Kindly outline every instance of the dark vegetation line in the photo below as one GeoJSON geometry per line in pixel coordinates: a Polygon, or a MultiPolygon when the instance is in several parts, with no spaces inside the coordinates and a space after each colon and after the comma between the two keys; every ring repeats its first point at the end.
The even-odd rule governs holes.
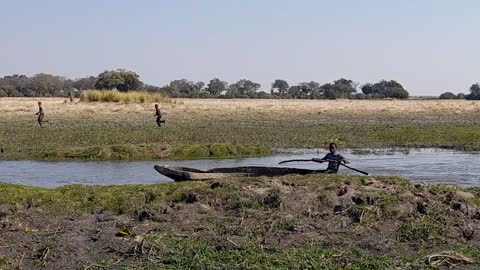
{"type": "MultiPolygon", "coordinates": [[[[207,83],[190,81],[186,79],[175,80],[166,85],[161,87],[145,84],[139,79],[139,75],[134,72],[121,69],[102,72],[97,76],[92,76],[73,80],[58,76],[42,73],[29,77],[17,74],[0,78],[0,97],[48,97],[55,96],[64,97],[68,95],[78,95],[79,91],[91,89],[116,89],[123,92],[134,90],[141,90],[166,94],[172,97],[199,98],[284,98],[307,99],[334,99],[338,98],[363,99],[395,98],[404,99],[409,97],[408,91],[399,83],[393,80],[389,81],[383,80],[376,83],[367,83],[361,86],[356,82],[342,78],[330,83],[321,84],[315,81],[305,82],[290,86],[286,80],[277,79],[272,83],[270,93],[259,91],[261,84],[246,79],[242,79],[234,83],[230,84],[217,78],[212,79],[207,83]]],[[[462,93],[456,95],[451,92],[446,92],[440,95],[439,99],[480,99],[480,84],[473,84],[470,88],[470,94],[466,95],[462,93]]]]}
{"type": "MultiPolygon", "coordinates": [[[[283,98],[306,99],[334,99],[338,98],[361,99],[369,99],[392,98],[404,99],[409,97],[409,92],[399,83],[393,80],[382,80],[376,83],[367,83],[361,86],[356,82],[342,78],[330,83],[321,84],[315,81],[305,82],[290,86],[286,80],[277,79],[272,83],[270,93],[259,91],[261,84],[246,79],[242,79],[234,83],[230,84],[217,78],[212,79],[207,83],[190,81],[186,79],[175,80],[162,87],[145,84],[139,79],[139,75],[132,71],[119,69],[103,72],[98,75],[73,80],[59,76],[42,73],[30,77],[16,74],[0,78],[0,97],[52,97],[78,96],[81,90],[98,89],[109,90],[116,89],[123,92],[134,90],[142,90],[150,92],[158,92],[173,97],[196,98],[283,98]]],[[[471,93],[467,95],[460,93],[456,95],[448,91],[440,95],[440,99],[480,99],[480,87],[477,83],[470,87],[471,93]]]]}

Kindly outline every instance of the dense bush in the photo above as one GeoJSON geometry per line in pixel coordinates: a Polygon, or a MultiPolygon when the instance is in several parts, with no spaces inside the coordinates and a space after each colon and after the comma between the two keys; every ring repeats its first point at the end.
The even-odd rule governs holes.
{"type": "Polygon", "coordinates": [[[98,77],[95,83],[95,89],[103,89],[108,90],[117,89],[118,91],[125,92],[127,91],[141,89],[144,83],[139,80],[139,76],[135,72],[118,69],[119,70],[106,71],[98,75],[98,77]]]}
{"type": "Polygon", "coordinates": [[[444,92],[446,93],[442,93],[439,97],[439,99],[456,99],[457,97],[456,95],[451,92],[444,92]]]}
{"type": "Polygon", "coordinates": [[[368,84],[363,85],[361,89],[364,94],[373,98],[390,98],[405,99],[409,97],[409,93],[405,90],[401,84],[393,80],[390,81],[382,80],[380,82],[373,84],[368,83],[368,84]]]}
{"type": "Polygon", "coordinates": [[[480,86],[477,82],[476,84],[473,84],[470,88],[470,94],[464,96],[468,100],[480,100],[480,86]]]}

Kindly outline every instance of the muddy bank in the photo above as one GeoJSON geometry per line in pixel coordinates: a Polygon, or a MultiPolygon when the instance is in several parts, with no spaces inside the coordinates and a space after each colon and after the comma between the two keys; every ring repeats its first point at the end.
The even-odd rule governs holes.
{"type": "Polygon", "coordinates": [[[314,175],[273,178],[250,178],[200,182],[118,186],[66,186],[52,190],[6,184],[0,184],[0,269],[186,269],[224,268],[331,269],[413,269],[435,267],[444,268],[456,263],[463,269],[478,269],[480,265],[480,189],[463,190],[452,186],[430,185],[413,185],[403,179],[391,177],[363,177],[339,175],[314,175]]]}

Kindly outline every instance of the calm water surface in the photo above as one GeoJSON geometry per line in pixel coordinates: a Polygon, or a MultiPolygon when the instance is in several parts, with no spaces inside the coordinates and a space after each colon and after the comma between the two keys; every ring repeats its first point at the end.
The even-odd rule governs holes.
{"type": "MultiPolygon", "coordinates": [[[[212,160],[150,161],[53,161],[0,161],[0,180],[6,182],[45,187],[54,187],[71,184],[102,185],[141,184],[149,184],[172,181],[158,173],[152,168],[156,164],[164,164],[205,169],[219,167],[248,166],[283,166],[315,169],[327,167],[326,165],[310,162],[293,163],[278,165],[280,161],[288,159],[301,159],[317,157],[323,157],[326,152],[318,153],[314,150],[304,149],[292,149],[285,153],[267,157],[234,159],[212,160]]],[[[395,151],[378,149],[365,151],[351,150],[343,151],[344,156],[351,161],[350,166],[366,171],[373,175],[387,176],[391,175],[402,176],[415,182],[440,183],[456,184],[462,186],[480,186],[480,157],[479,153],[432,149],[422,149],[395,151]]],[[[351,174],[359,174],[341,166],[340,173],[351,174]]]]}

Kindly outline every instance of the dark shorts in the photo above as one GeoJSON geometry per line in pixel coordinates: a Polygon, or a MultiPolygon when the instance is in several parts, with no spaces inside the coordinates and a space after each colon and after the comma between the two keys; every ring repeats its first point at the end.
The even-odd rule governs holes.
{"type": "Polygon", "coordinates": [[[163,120],[162,121],[161,116],[157,116],[156,122],[158,122],[156,123],[160,125],[160,123],[165,123],[165,120],[163,120]]]}

